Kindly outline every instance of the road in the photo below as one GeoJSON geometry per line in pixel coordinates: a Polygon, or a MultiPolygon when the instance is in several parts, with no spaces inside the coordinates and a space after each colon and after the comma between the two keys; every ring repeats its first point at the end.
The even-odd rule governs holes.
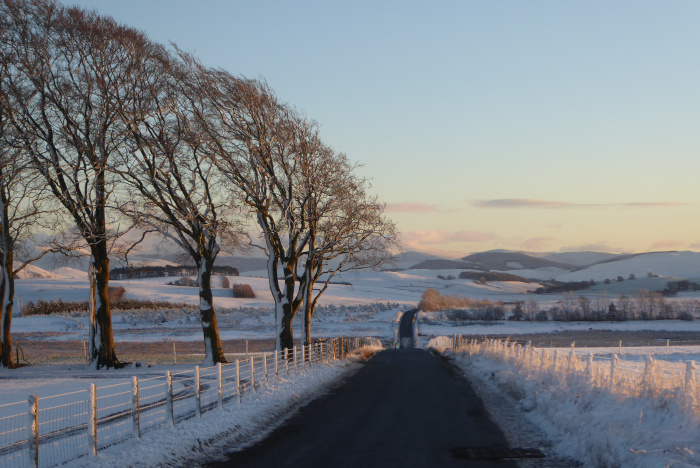
{"type": "Polygon", "coordinates": [[[399,326],[400,348],[410,348],[414,347],[413,340],[413,323],[419,310],[420,309],[412,309],[403,313],[399,326]]]}
{"type": "MultiPolygon", "coordinates": [[[[506,449],[507,443],[499,428],[492,422],[469,384],[450,363],[422,349],[396,349],[382,351],[373,357],[341,386],[303,408],[262,442],[244,451],[231,453],[227,461],[205,465],[210,468],[235,467],[432,467],[517,467],[513,460],[464,459],[464,447],[506,449]]],[[[471,450],[472,457],[487,451],[471,450]]]]}

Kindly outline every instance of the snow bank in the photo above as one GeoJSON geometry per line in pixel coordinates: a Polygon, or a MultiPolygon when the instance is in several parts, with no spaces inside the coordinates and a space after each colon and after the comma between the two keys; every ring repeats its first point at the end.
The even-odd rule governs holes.
{"type": "Polygon", "coordinates": [[[199,465],[225,456],[224,450],[233,451],[242,449],[262,439],[272,430],[284,422],[294,410],[326,392],[359,366],[354,361],[337,361],[328,365],[319,366],[296,375],[280,377],[280,383],[272,383],[255,394],[245,397],[242,404],[229,403],[223,411],[212,411],[204,414],[201,419],[193,419],[180,423],[174,428],[165,428],[146,433],[140,440],[131,440],[99,451],[96,456],[86,456],[64,465],[70,467],[149,467],[158,465],[174,466],[199,465]]]}
{"type": "MultiPolygon", "coordinates": [[[[586,466],[613,467],[632,466],[641,468],[667,466],[698,466],[700,462],[700,417],[695,397],[688,399],[682,387],[653,390],[655,383],[643,377],[624,380],[624,375],[619,374],[612,388],[600,384],[606,380],[605,374],[588,373],[585,366],[574,366],[576,371],[568,372],[570,353],[560,355],[559,368],[532,366],[527,370],[525,364],[534,358],[525,351],[506,351],[502,360],[489,353],[489,358],[472,348],[472,354],[461,352],[455,356],[456,363],[471,377],[515,403],[530,421],[544,431],[552,442],[555,453],[579,460],[586,466]],[[633,388],[633,397],[616,387],[633,388]]],[[[692,394],[697,393],[697,386],[691,385],[692,394]]],[[[666,374],[666,380],[679,376],[666,374]]]]}

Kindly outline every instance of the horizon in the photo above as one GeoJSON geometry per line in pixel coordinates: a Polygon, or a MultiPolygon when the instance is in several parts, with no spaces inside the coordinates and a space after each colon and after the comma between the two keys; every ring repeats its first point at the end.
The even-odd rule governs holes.
{"type": "Polygon", "coordinates": [[[320,122],[323,141],[362,165],[360,174],[372,179],[373,190],[387,205],[386,214],[397,223],[405,250],[419,250],[448,255],[502,248],[531,251],[576,251],[633,252],[700,249],[699,195],[694,175],[699,172],[700,64],[694,59],[700,34],[696,24],[700,11],[698,2],[675,2],[674,7],[647,1],[566,3],[548,2],[442,2],[437,6],[422,2],[359,2],[340,4],[315,1],[290,2],[210,2],[198,9],[183,1],[120,2],[63,0],[113,17],[118,21],[143,31],[152,39],[166,45],[170,40],[199,57],[205,64],[224,68],[236,74],[265,79],[281,98],[320,122]]]}

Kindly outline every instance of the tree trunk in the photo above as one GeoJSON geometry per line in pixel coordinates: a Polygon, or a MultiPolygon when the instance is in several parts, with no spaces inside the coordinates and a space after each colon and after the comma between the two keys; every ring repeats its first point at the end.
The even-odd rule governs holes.
{"type": "Polygon", "coordinates": [[[111,315],[108,292],[109,274],[109,260],[107,252],[107,240],[101,239],[94,244],[92,250],[92,276],[94,291],[94,340],[93,354],[91,356],[91,363],[96,369],[121,367],[116,355],[113,334],[111,315]]]}
{"type": "Polygon", "coordinates": [[[212,366],[218,363],[226,363],[219,334],[217,321],[213,304],[213,297],[211,287],[211,275],[214,261],[211,259],[206,259],[202,257],[199,261],[198,282],[199,286],[200,306],[200,314],[205,346],[205,353],[204,366],[212,366]]]}
{"type": "Polygon", "coordinates": [[[0,200],[2,207],[0,226],[1,246],[0,251],[1,258],[0,263],[2,278],[0,278],[0,287],[2,294],[2,306],[0,330],[0,366],[7,368],[14,367],[12,356],[11,323],[12,319],[14,295],[14,256],[13,241],[10,232],[10,220],[8,196],[4,185],[0,194],[0,200]]]}
{"type": "Polygon", "coordinates": [[[288,265],[283,266],[284,282],[284,288],[281,295],[281,304],[278,304],[276,308],[279,315],[280,311],[282,316],[278,318],[280,326],[278,332],[279,350],[290,349],[294,347],[293,329],[292,324],[296,311],[294,304],[294,295],[296,283],[292,268],[288,265]]]}
{"type": "Polygon", "coordinates": [[[304,282],[302,286],[304,289],[303,309],[304,315],[303,314],[304,336],[304,345],[307,346],[312,343],[311,334],[311,322],[313,309],[312,304],[313,283],[311,280],[310,266],[307,262],[304,282]]]}
{"type": "Polygon", "coordinates": [[[0,366],[7,368],[12,368],[19,363],[13,363],[12,354],[11,325],[13,310],[14,288],[13,261],[13,253],[11,251],[3,255],[2,276],[2,283],[1,287],[2,293],[2,325],[1,323],[2,332],[0,337],[1,341],[0,352],[0,366]]]}

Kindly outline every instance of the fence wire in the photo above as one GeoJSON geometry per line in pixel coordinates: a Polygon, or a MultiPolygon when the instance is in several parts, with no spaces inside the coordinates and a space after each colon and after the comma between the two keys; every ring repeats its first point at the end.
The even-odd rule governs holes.
{"type": "Polygon", "coordinates": [[[167,427],[227,405],[236,404],[258,390],[311,367],[343,357],[348,352],[358,347],[380,345],[378,339],[331,339],[306,347],[275,353],[257,353],[226,364],[169,374],[172,386],[168,387],[168,375],[148,377],[95,388],[93,402],[90,391],[84,390],[36,399],[36,431],[32,433],[32,413],[30,401],[23,401],[0,405],[0,464],[1,468],[52,467],[92,453],[93,447],[99,450],[162,427],[167,427]],[[38,438],[38,446],[32,443],[38,438]]]}

